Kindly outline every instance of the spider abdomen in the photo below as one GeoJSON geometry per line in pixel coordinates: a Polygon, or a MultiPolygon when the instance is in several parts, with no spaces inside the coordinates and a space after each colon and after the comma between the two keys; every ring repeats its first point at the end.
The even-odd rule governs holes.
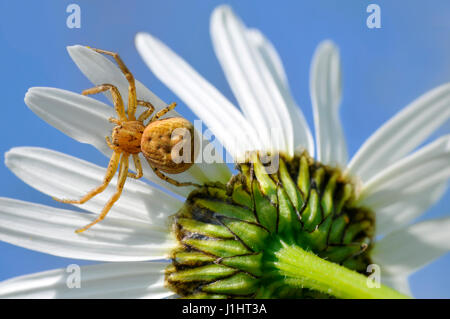
{"type": "Polygon", "coordinates": [[[140,148],[143,154],[151,165],[164,172],[171,174],[175,174],[183,172],[190,168],[193,164],[194,160],[194,129],[192,124],[184,118],[178,117],[172,117],[154,121],[147,125],[142,135],[140,148]]]}

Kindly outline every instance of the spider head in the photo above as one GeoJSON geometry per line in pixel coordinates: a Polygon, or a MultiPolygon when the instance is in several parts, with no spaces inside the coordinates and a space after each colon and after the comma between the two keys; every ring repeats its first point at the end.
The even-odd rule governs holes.
{"type": "Polygon", "coordinates": [[[117,124],[114,128],[112,132],[112,144],[122,151],[131,154],[137,154],[141,152],[141,139],[145,128],[142,122],[138,121],[125,121],[117,124]]]}

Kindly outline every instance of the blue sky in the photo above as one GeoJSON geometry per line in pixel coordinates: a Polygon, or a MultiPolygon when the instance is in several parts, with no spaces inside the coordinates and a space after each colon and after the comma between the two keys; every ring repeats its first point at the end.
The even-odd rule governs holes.
{"type": "MultiPolygon", "coordinates": [[[[4,1],[0,2],[1,90],[3,119],[0,134],[0,154],[16,146],[40,146],[63,152],[106,166],[108,160],[91,146],[76,142],[42,121],[27,108],[23,101],[27,88],[34,86],[45,86],[61,88],[76,92],[93,86],[78,70],[67,53],[66,45],[82,44],[119,52],[136,77],[166,102],[181,101],[151,73],[140,58],[134,46],[134,35],[140,31],[149,32],[161,39],[179,54],[237,105],[212,49],[209,33],[209,17],[214,7],[223,3],[229,3],[247,25],[261,30],[275,45],[283,61],[294,97],[301,107],[311,127],[313,123],[309,93],[309,70],[312,55],[318,43],[325,39],[332,39],[340,48],[343,72],[343,98],[341,115],[350,155],[383,123],[415,98],[429,90],[450,80],[450,1],[436,0],[432,2],[418,1],[272,1],[259,0],[233,1],[175,0],[153,1],[4,1]],[[69,29],[66,25],[66,6],[76,2],[81,8],[81,29],[69,29]],[[369,29],[366,25],[366,8],[371,2],[381,6],[381,29],[369,29]]],[[[20,275],[66,266],[74,262],[82,265],[90,262],[76,261],[34,252],[0,242],[0,280],[20,275]]],[[[448,254],[411,277],[412,290],[417,297],[450,297],[450,255],[448,254]]],[[[23,183],[2,164],[0,168],[0,195],[59,207],[70,208],[54,201],[23,183]]],[[[440,217],[450,213],[450,194],[448,190],[442,200],[422,218],[440,217]]],[[[195,116],[183,103],[179,103],[178,111],[191,121],[195,116]]],[[[446,123],[429,140],[450,132],[450,123],[446,123]]]]}

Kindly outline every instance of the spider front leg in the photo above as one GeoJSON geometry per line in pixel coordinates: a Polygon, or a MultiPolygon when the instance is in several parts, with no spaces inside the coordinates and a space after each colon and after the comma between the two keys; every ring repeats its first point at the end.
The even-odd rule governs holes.
{"type": "Polygon", "coordinates": [[[102,84],[89,89],[84,90],[81,95],[91,95],[100,93],[109,90],[112,96],[113,102],[115,109],[115,110],[118,115],[120,120],[122,121],[126,121],[127,119],[125,113],[123,101],[120,92],[117,87],[111,84],[102,84]]]}
{"type": "Polygon", "coordinates": [[[138,119],[139,121],[144,122],[154,111],[154,106],[149,102],[141,100],[137,100],[137,104],[141,106],[147,107],[148,109],[141,114],[138,119]]]}
{"type": "Polygon", "coordinates": [[[73,204],[82,204],[86,202],[98,194],[104,191],[111,181],[116,172],[118,167],[121,153],[115,151],[112,155],[108,165],[107,171],[102,184],[89,192],[79,200],[59,199],[53,196],[53,199],[59,202],[73,204]]]}
{"type": "Polygon", "coordinates": [[[177,104],[174,102],[172,103],[166,107],[162,109],[155,114],[150,121],[151,122],[153,122],[157,120],[164,115],[175,108],[177,104]]]}
{"type": "Polygon", "coordinates": [[[104,207],[101,213],[96,220],[87,225],[82,228],[76,230],[75,233],[80,233],[88,229],[105,218],[107,214],[117,200],[119,199],[124,187],[125,182],[127,178],[128,168],[128,158],[129,154],[124,153],[120,161],[120,165],[118,179],[116,192],[112,196],[104,207]]]}
{"type": "Polygon", "coordinates": [[[107,144],[107,145],[111,150],[120,152],[120,149],[112,143],[112,142],[109,136],[107,136],[106,135],[105,140],[107,144]]]}
{"type": "Polygon", "coordinates": [[[99,53],[111,56],[114,58],[117,64],[126,78],[129,84],[128,93],[128,119],[131,121],[135,120],[136,104],[137,106],[136,89],[135,80],[133,74],[129,70],[118,54],[114,52],[99,49],[91,48],[93,50],[99,53]]]}

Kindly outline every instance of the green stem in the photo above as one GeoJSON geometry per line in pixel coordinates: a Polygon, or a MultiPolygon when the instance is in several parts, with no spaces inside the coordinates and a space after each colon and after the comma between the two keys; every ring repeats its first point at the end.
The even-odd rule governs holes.
{"type": "Polygon", "coordinates": [[[289,246],[282,242],[282,247],[274,253],[277,259],[272,264],[285,279],[286,283],[293,286],[314,289],[338,298],[355,299],[389,299],[410,298],[386,286],[382,285],[378,288],[374,287],[371,289],[367,283],[368,278],[361,274],[332,262],[325,260],[310,252],[308,252],[297,246],[289,246]]]}

